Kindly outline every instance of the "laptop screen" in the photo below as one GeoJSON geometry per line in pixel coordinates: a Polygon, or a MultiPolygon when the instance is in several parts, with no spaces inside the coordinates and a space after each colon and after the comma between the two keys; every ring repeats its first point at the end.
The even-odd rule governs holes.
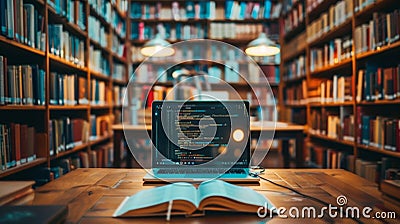
{"type": "Polygon", "coordinates": [[[246,101],[154,101],[152,105],[152,138],[154,149],[152,155],[152,159],[153,167],[193,166],[198,165],[206,167],[248,167],[250,156],[249,103],[246,101]]]}

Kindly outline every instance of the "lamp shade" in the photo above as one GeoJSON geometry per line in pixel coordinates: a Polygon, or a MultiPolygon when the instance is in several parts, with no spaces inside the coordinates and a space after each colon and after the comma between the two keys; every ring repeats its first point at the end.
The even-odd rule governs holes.
{"type": "Polygon", "coordinates": [[[265,33],[261,33],[258,38],[250,42],[247,47],[245,51],[246,54],[250,56],[270,56],[278,54],[280,51],[280,47],[267,37],[265,33]]]}
{"type": "Polygon", "coordinates": [[[173,55],[175,51],[166,40],[162,39],[160,35],[158,33],[154,38],[148,41],[141,49],[141,54],[145,56],[160,57],[165,57],[173,55]]]}

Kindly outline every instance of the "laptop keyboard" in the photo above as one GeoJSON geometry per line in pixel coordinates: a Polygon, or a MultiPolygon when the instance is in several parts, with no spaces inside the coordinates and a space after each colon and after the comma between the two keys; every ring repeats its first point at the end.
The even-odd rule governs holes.
{"type": "Polygon", "coordinates": [[[168,169],[160,169],[158,172],[158,174],[200,174],[198,173],[220,174],[224,173],[229,174],[245,174],[245,170],[241,168],[233,168],[228,170],[219,168],[210,168],[204,169],[188,168],[186,169],[170,168],[168,169]]]}

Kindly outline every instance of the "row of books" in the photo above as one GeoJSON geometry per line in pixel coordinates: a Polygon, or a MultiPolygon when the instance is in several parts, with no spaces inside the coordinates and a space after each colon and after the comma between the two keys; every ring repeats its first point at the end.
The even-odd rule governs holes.
{"type": "Polygon", "coordinates": [[[95,79],[92,79],[91,82],[91,86],[90,99],[91,105],[108,105],[108,104],[111,99],[109,91],[109,89],[106,82],[104,81],[99,80],[95,79]]]}
{"type": "Polygon", "coordinates": [[[88,34],[90,38],[99,44],[104,48],[108,48],[110,47],[109,44],[110,44],[109,39],[109,34],[107,30],[106,32],[106,29],[97,18],[94,17],[89,15],[88,20],[89,27],[88,28],[88,34]]]}
{"type": "Polygon", "coordinates": [[[49,182],[59,178],[73,170],[80,168],[99,167],[111,167],[113,162],[113,148],[111,144],[106,144],[104,145],[100,145],[88,150],[73,154],[70,156],[59,159],[52,160],[49,167],[44,167],[40,166],[33,168],[29,170],[27,175],[35,181],[35,186],[41,186],[49,182]]]}
{"type": "Polygon", "coordinates": [[[113,89],[113,105],[118,106],[122,106],[120,105],[127,106],[128,104],[128,99],[124,99],[127,87],[114,86],[113,89]]]}
{"type": "Polygon", "coordinates": [[[357,12],[361,11],[368,6],[376,2],[376,0],[355,0],[354,5],[354,11],[357,12]]]}
{"type": "Polygon", "coordinates": [[[294,105],[301,104],[299,105],[306,104],[307,100],[307,84],[306,80],[302,80],[301,85],[297,85],[287,86],[284,90],[284,98],[285,104],[294,105]]]}
{"type": "Polygon", "coordinates": [[[25,163],[30,162],[36,159],[37,147],[43,147],[44,145],[42,141],[45,134],[37,133],[34,127],[30,125],[17,123],[2,123],[0,126],[0,170],[5,170],[25,163]]]}
{"type": "Polygon", "coordinates": [[[79,76],[75,74],[64,74],[53,72],[51,72],[49,78],[49,84],[50,104],[55,105],[69,105],[84,104],[82,105],[88,104],[88,96],[86,90],[88,86],[87,83],[87,78],[79,76]]]}
{"type": "Polygon", "coordinates": [[[156,34],[159,34],[163,39],[167,39],[171,41],[180,40],[196,39],[207,38],[207,27],[203,24],[198,23],[198,24],[166,23],[161,23],[154,25],[147,25],[143,22],[131,22],[131,39],[136,40],[145,40],[154,38],[156,34]]]}
{"type": "Polygon", "coordinates": [[[90,135],[89,140],[96,140],[102,137],[106,137],[111,135],[112,134],[112,130],[111,126],[114,122],[114,116],[109,114],[103,115],[97,115],[94,114],[90,115],[90,135]]]}
{"type": "Polygon", "coordinates": [[[7,65],[7,58],[0,55],[0,105],[9,104],[39,105],[45,105],[45,70],[40,69],[38,65],[7,65]]]}
{"type": "Polygon", "coordinates": [[[346,151],[339,151],[329,148],[324,147],[316,144],[312,145],[310,144],[307,148],[308,157],[307,160],[308,164],[312,167],[321,168],[335,169],[339,169],[354,170],[354,155],[353,155],[346,151]]]}
{"type": "Polygon", "coordinates": [[[329,111],[325,109],[318,110],[316,109],[311,111],[310,119],[311,125],[310,129],[310,133],[318,135],[323,135],[331,138],[338,139],[346,141],[354,141],[355,133],[355,126],[354,115],[352,114],[351,107],[342,107],[337,111],[329,111]]]}
{"type": "Polygon", "coordinates": [[[113,79],[123,81],[127,80],[126,79],[125,75],[126,73],[126,69],[124,64],[121,64],[114,62],[113,67],[113,71],[112,75],[113,79]]]}
{"type": "Polygon", "coordinates": [[[4,0],[0,2],[0,23],[1,27],[0,34],[37,49],[44,51],[45,49],[45,45],[46,35],[44,29],[44,17],[39,12],[37,8],[32,4],[23,4],[23,0],[18,0],[14,1],[10,0],[4,0]]]}
{"type": "Polygon", "coordinates": [[[111,0],[111,2],[119,11],[120,12],[121,12],[125,17],[128,9],[128,1],[130,0],[111,0]]]}
{"type": "Polygon", "coordinates": [[[399,179],[399,166],[398,159],[385,157],[383,157],[379,160],[374,161],[372,160],[367,160],[360,158],[356,158],[355,163],[354,172],[358,175],[367,179],[372,182],[378,183],[378,184],[385,180],[392,180],[399,179]]]}
{"type": "Polygon", "coordinates": [[[49,6],[54,9],[57,14],[64,17],[70,22],[76,24],[81,30],[85,30],[86,28],[86,14],[85,3],[84,1],[68,0],[47,0],[49,6]]]}
{"type": "MultiPolygon", "coordinates": [[[[123,57],[125,57],[126,53],[125,43],[118,38],[117,36],[113,35],[112,34],[111,43],[111,51],[118,56],[122,58],[123,57]]],[[[133,55],[132,56],[133,58],[133,55]]]]}
{"type": "MultiPolygon", "coordinates": [[[[289,108],[287,107],[283,109],[284,115],[282,118],[284,119],[282,120],[289,121],[287,122],[303,125],[305,125],[307,121],[307,112],[305,107],[303,108],[289,108]]],[[[282,110],[281,108],[280,110],[282,110]]]]}
{"type": "Polygon", "coordinates": [[[263,2],[259,2],[255,1],[256,2],[234,1],[230,0],[225,2],[225,19],[235,20],[254,19],[267,19],[278,18],[280,14],[282,8],[282,4],[278,2],[278,3],[274,2],[270,0],[264,0],[263,2]]]}
{"type": "Polygon", "coordinates": [[[320,37],[324,34],[335,28],[339,26],[352,17],[353,13],[353,0],[343,0],[338,2],[334,5],[332,4],[328,11],[321,14],[319,18],[311,22],[307,29],[307,42],[311,42],[320,37]]]}
{"type": "Polygon", "coordinates": [[[87,143],[89,139],[89,123],[85,120],[81,118],[77,118],[61,117],[62,118],[53,119],[49,120],[48,126],[49,132],[49,155],[51,156],[59,154],[61,152],[70,150],[77,146],[87,143]]]}
{"type": "Polygon", "coordinates": [[[121,17],[118,13],[114,12],[112,15],[112,17],[113,19],[111,24],[114,31],[117,35],[123,39],[126,37],[126,23],[125,18],[121,17]]]}
{"type": "MultiPolygon", "coordinates": [[[[248,83],[266,83],[268,81],[272,83],[279,83],[279,79],[280,75],[279,66],[271,65],[264,65],[260,67],[253,63],[240,63],[234,60],[228,60],[226,61],[222,61],[223,63],[219,65],[205,65],[199,64],[191,65],[190,69],[195,71],[204,72],[208,75],[206,77],[209,83],[221,83],[224,81],[228,83],[238,83],[242,82],[246,79],[248,83]]],[[[166,65],[162,65],[149,63],[142,63],[133,74],[133,80],[138,83],[151,83],[156,81],[163,82],[170,80],[173,80],[172,71],[165,73],[166,65]]]]}
{"type": "Polygon", "coordinates": [[[282,11],[283,15],[285,15],[290,11],[294,9],[293,6],[297,4],[297,3],[304,4],[303,0],[283,0],[282,2],[283,6],[282,7],[282,11]]]}
{"type": "Polygon", "coordinates": [[[85,51],[85,45],[84,40],[81,39],[72,34],[67,31],[63,30],[63,24],[48,24],[49,44],[50,53],[60,57],[66,60],[79,66],[85,66],[85,59],[84,55],[85,51]]]}
{"type": "Polygon", "coordinates": [[[265,0],[262,4],[258,1],[253,2],[241,1],[242,2],[229,0],[225,2],[225,7],[216,7],[216,1],[200,1],[196,2],[192,1],[186,1],[184,4],[180,2],[174,1],[172,2],[170,7],[166,7],[161,4],[161,2],[153,3],[139,3],[132,2],[130,16],[135,19],[167,19],[179,21],[194,19],[228,19],[233,20],[256,19],[261,19],[278,18],[281,10],[282,5],[279,3],[275,3],[270,0],[265,0]]]}
{"type": "Polygon", "coordinates": [[[353,40],[350,36],[346,36],[342,38],[336,38],[332,40],[327,43],[322,47],[317,47],[311,48],[310,55],[310,71],[312,72],[319,69],[327,66],[331,66],[340,62],[344,60],[352,58],[352,50],[353,40]]]}
{"type": "MultiPolygon", "coordinates": [[[[283,34],[289,33],[291,31],[297,27],[303,22],[305,21],[305,6],[303,1],[302,3],[297,4],[297,5],[295,8],[291,8],[290,11],[287,11],[284,18],[283,23],[284,26],[282,30],[283,30],[283,34]]],[[[290,4],[286,4],[284,3],[282,4],[287,6],[290,4]]],[[[285,2],[292,1],[290,0],[286,0],[288,1],[283,1],[285,2]]]]}
{"type": "Polygon", "coordinates": [[[170,6],[167,7],[163,6],[161,2],[148,3],[134,2],[131,3],[131,8],[130,17],[134,19],[155,19],[174,20],[179,21],[191,19],[211,19],[216,18],[217,12],[214,1],[205,1],[195,2],[191,1],[181,2],[173,1],[170,6]]]}
{"type": "Polygon", "coordinates": [[[374,12],[371,20],[367,23],[360,25],[355,28],[354,39],[355,37],[355,48],[356,54],[362,53],[368,51],[375,50],[383,46],[388,45],[397,41],[400,39],[400,10],[397,9],[390,13],[382,13],[374,12]]]}
{"type": "Polygon", "coordinates": [[[108,58],[103,52],[101,49],[97,49],[92,45],[90,45],[89,52],[90,57],[89,58],[89,63],[90,69],[98,73],[108,76],[110,75],[110,63],[108,58]]]}
{"type": "Polygon", "coordinates": [[[286,63],[284,65],[284,75],[283,73],[284,78],[283,78],[285,81],[294,79],[300,77],[305,77],[306,73],[305,68],[306,68],[305,61],[305,55],[301,55],[286,63]]]}
{"type": "Polygon", "coordinates": [[[385,68],[381,67],[371,64],[367,64],[366,69],[361,69],[358,71],[357,84],[357,94],[356,99],[358,103],[363,100],[368,101],[388,100],[392,100],[400,98],[400,64],[395,67],[389,67],[385,68]]]}
{"type": "Polygon", "coordinates": [[[361,122],[360,122],[357,130],[360,137],[362,138],[358,138],[359,143],[369,146],[391,151],[395,151],[400,152],[400,123],[399,119],[379,116],[364,115],[361,116],[361,122]]]}
{"type": "Polygon", "coordinates": [[[111,23],[112,21],[113,16],[112,14],[113,12],[111,2],[108,0],[89,0],[88,3],[89,3],[89,7],[91,8],[95,11],[97,15],[103,18],[107,23],[111,23]]]}
{"type": "Polygon", "coordinates": [[[214,22],[210,23],[210,38],[213,39],[253,39],[257,38],[259,34],[263,32],[263,25],[261,24],[253,24],[255,23],[243,24],[241,23],[239,24],[231,22],[229,23],[223,23],[214,22]]]}
{"type": "Polygon", "coordinates": [[[350,76],[342,76],[334,75],[332,80],[326,80],[321,82],[320,85],[320,92],[321,94],[320,99],[320,103],[340,103],[348,101],[352,101],[353,97],[352,96],[352,77],[350,76]]]}
{"type": "Polygon", "coordinates": [[[97,146],[97,147],[91,150],[79,152],[79,161],[77,161],[79,166],[78,168],[105,168],[112,167],[113,159],[113,149],[112,145],[108,144],[108,145],[97,146]]]}

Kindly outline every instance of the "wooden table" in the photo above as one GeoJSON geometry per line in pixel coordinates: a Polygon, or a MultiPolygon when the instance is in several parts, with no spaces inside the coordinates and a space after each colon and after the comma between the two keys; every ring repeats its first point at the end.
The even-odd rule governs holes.
{"type": "MultiPolygon", "coordinates": [[[[282,152],[284,163],[284,167],[288,168],[290,162],[289,145],[288,140],[295,139],[296,145],[296,167],[303,167],[304,158],[303,157],[303,146],[304,132],[305,126],[301,125],[297,125],[280,122],[277,122],[275,129],[272,126],[268,125],[261,126],[256,123],[252,124],[250,128],[252,138],[259,138],[262,132],[269,136],[274,132],[274,139],[278,139],[282,140],[282,152]]],[[[113,125],[112,127],[114,134],[114,158],[113,167],[120,167],[121,161],[121,154],[120,145],[122,140],[124,139],[125,133],[129,133],[138,138],[149,138],[151,135],[151,125],[125,125],[119,124],[117,125],[113,125]]],[[[128,156],[128,161],[127,163],[129,166],[130,162],[131,156],[128,156]]]]}
{"type": "MultiPolygon", "coordinates": [[[[69,211],[67,223],[165,223],[165,217],[131,218],[111,218],[113,212],[125,197],[132,195],[143,189],[153,188],[154,185],[144,185],[141,178],[146,174],[144,169],[104,169],[86,168],[76,170],[35,190],[35,198],[33,204],[37,205],[58,204],[68,205],[69,211]]],[[[356,206],[360,208],[367,206],[372,207],[376,211],[381,211],[384,207],[389,211],[396,211],[398,217],[400,208],[383,200],[375,184],[352,173],[343,170],[327,169],[272,169],[267,171],[262,176],[285,186],[289,186],[301,192],[318,198],[337,207],[336,198],[340,195],[346,196],[348,200],[348,206],[356,206]]],[[[295,194],[290,191],[274,185],[265,181],[261,181],[258,185],[249,186],[269,198],[276,207],[284,207],[288,209],[293,206],[300,209],[306,206],[312,206],[319,210],[323,206],[309,199],[304,198],[295,194]]],[[[259,219],[256,214],[214,213],[205,216],[188,218],[176,216],[172,217],[170,223],[263,223],[271,218],[259,219]]],[[[276,216],[272,218],[271,223],[308,223],[312,220],[283,218],[276,216]]],[[[311,221],[318,223],[349,222],[356,223],[351,219],[332,219],[326,214],[323,219],[315,219],[311,221]]],[[[362,222],[379,223],[377,219],[361,219],[362,222]]],[[[384,220],[389,222],[395,220],[384,220]]]]}

